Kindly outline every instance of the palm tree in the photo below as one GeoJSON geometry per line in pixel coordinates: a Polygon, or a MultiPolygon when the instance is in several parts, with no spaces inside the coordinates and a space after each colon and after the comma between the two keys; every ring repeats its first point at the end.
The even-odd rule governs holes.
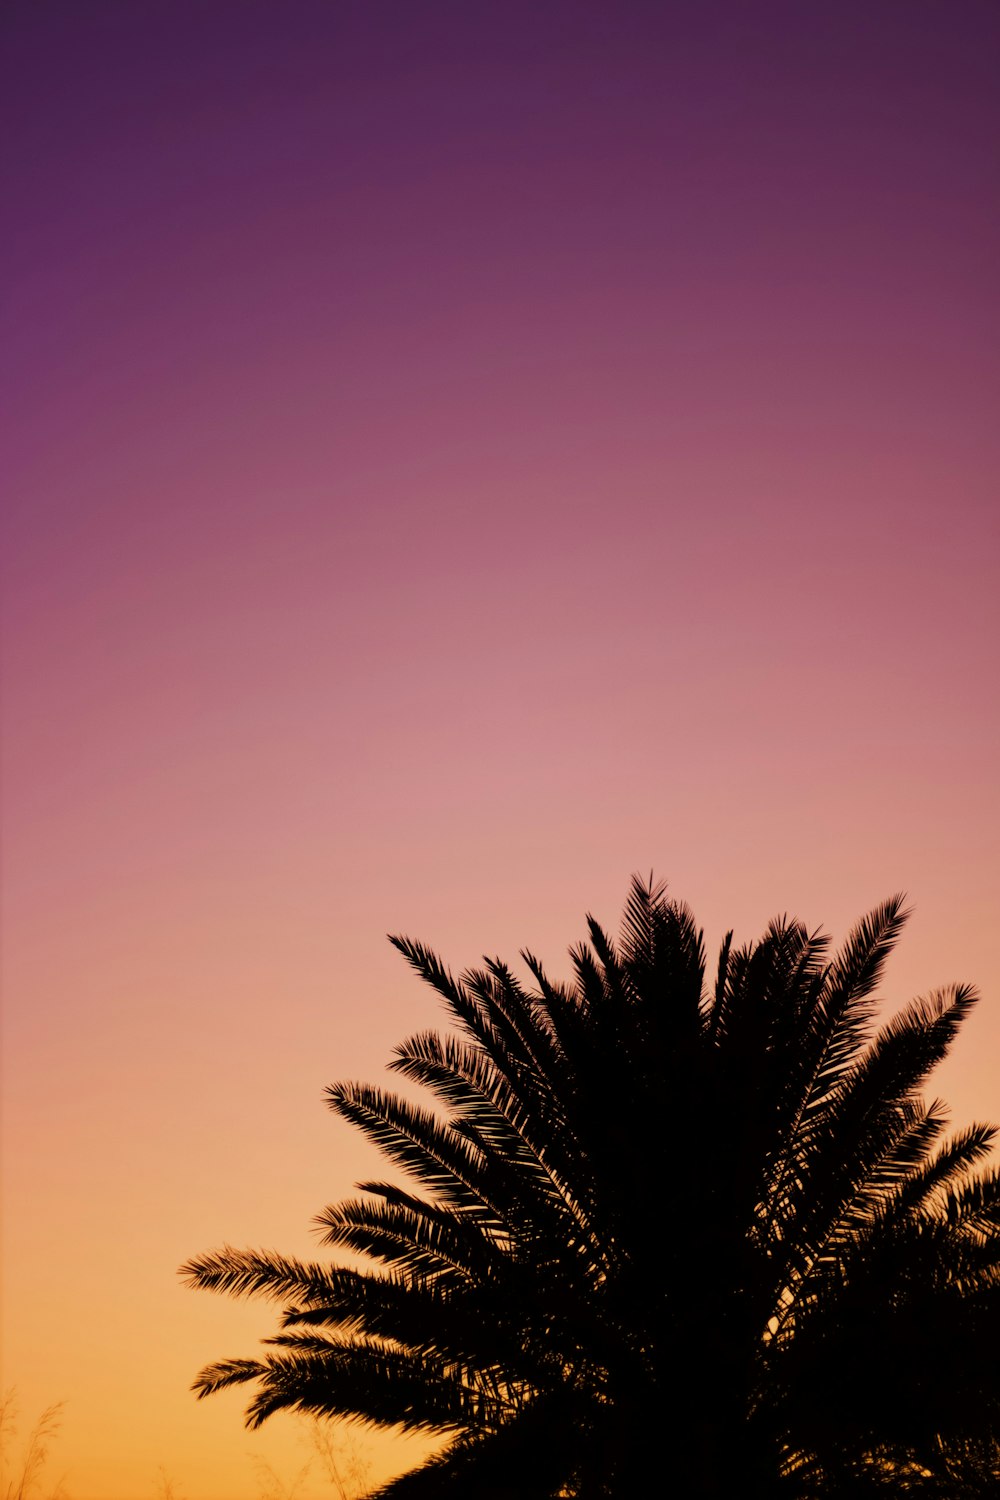
{"type": "Polygon", "coordinates": [[[668,1477],[678,1497],[838,1497],[890,1492],[953,1496],[997,1494],[1000,1420],[1000,1172],[971,1172],[989,1151],[993,1129],[978,1124],[944,1141],[945,1109],[918,1092],[976,999],[966,985],[915,1002],[876,1030],[876,985],[906,916],[898,896],[863,919],[831,960],[826,938],[782,918],[755,944],[737,950],[726,936],[711,986],[706,985],[704,940],[687,908],[634,879],[617,945],[589,918],[589,941],[571,950],[575,983],[554,984],[528,952],[529,989],[498,959],[455,979],[428,948],[402,937],[391,941],[444,1000],[456,1031],[415,1035],[396,1050],[390,1068],[431,1091],[436,1112],[372,1087],[343,1082],[327,1091],[333,1110],[362,1130],[416,1187],[373,1181],[320,1216],[326,1242],[373,1258],[379,1268],[359,1270],[228,1248],[190,1261],[182,1272],[195,1287],[273,1298],[285,1311],[265,1358],[225,1360],[202,1371],[194,1387],[202,1397],[232,1384],[254,1383],[250,1426],[285,1408],[437,1433],[449,1439],[443,1454],[378,1491],[382,1497],[614,1497],[646,1494],[651,1474],[668,1477]]]}

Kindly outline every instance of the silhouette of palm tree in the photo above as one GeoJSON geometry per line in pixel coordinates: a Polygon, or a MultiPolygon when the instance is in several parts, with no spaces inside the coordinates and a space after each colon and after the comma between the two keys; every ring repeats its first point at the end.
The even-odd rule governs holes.
{"type": "Polygon", "coordinates": [[[614,1497],[646,1493],[655,1473],[681,1497],[999,1493],[1000,1173],[971,1174],[995,1132],[978,1124],[941,1143],[945,1110],[918,1094],[976,998],[966,985],[914,1002],[877,1031],[875,988],[906,915],[897,896],[864,919],[831,961],[826,938],[782,918],[756,944],[738,950],[725,938],[712,987],[706,989],[704,941],[687,909],[635,878],[617,945],[589,918],[589,942],[572,949],[574,985],[552,984],[532,954],[522,954],[535,986],[527,990],[498,959],[455,979],[421,943],[391,940],[444,1001],[458,1033],[417,1035],[396,1049],[390,1068],[431,1090],[441,1114],[372,1087],[344,1082],[327,1091],[332,1109],[367,1134],[420,1191],[378,1181],[320,1215],[326,1242],[372,1256],[382,1268],[363,1272],[230,1248],[189,1261],[182,1272],[194,1286],[283,1302],[282,1328],[264,1359],[225,1360],[201,1372],[198,1395],[252,1381],[251,1427],[283,1407],[448,1435],[444,1454],[379,1490],[382,1497],[614,1497]]]}

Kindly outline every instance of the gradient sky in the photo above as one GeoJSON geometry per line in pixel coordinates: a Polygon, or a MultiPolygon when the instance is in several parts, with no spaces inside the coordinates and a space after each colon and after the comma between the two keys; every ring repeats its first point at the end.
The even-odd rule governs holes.
{"type": "MultiPolygon", "coordinates": [[[[309,1221],[374,1162],[321,1104],[322,1086],[344,1076],[378,1081],[392,1045],[439,1015],[383,936],[394,929],[428,940],[456,966],[530,945],[558,973],[589,909],[614,927],[632,870],[653,868],[693,905],[713,947],[730,924],[747,940],[782,910],[842,937],[859,913],[903,887],[916,911],[888,978],[888,1005],[954,979],[978,982],[985,997],[938,1078],[957,1120],[1000,1117],[1000,964],[997,957],[998,76],[1000,13],[991,0],[628,4],[315,0],[14,0],[3,9],[6,468],[3,967],[5,1102],[4,1384],[17,1384],[25,1422],[52,1400],[68,1402],[52,1469],[73,1500],[146,1500],[169,1478],[184,1500],[242,1500],[256,1492],[255,1453],[289,1482],[307,1455],[294,1420],[245,1434],[240,1392],[198,1405],[187,1389],[203,1362],[254,1351],[274,1313],[183,1290],[176,1265],[223,1242],[318,1254],[309,1221]]],[[[407,1452],[368,1439],[374,1474],[407,1465],[407,1452]]]]}

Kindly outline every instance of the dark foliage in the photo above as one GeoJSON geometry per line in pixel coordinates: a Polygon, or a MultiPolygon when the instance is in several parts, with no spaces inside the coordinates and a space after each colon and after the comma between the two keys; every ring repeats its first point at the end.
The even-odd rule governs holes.
{"type": "Polygon", "coordinates": [[[837,957],[796,921],[775,921],[758,944],[735,950],[727,937],[709,986],[702,937],[686,908],[635,880],[617,946],[591,918],[588,942],[572,950],[575,984],[555,985],[527,952],[528,989],[498,960],[455,980],[429,950],[405,938],[391,941],[443,998],[456,1031],[415,1036],[397,1049],[390,1068],[431,1091],[438,1113],[358,1083],[331,1087],[330,1107],[361,1129],[416,1186],[372,1181],[321,1216],[326,1242],[371,1256],[381,1268],[363,1272],[225,1248],[183,1268],[191,1285],[283,1303],[282,1328],[263,1359],[221,1361],[198,1376],[200,1396],[236,1383],[255,1383],[250,1425],[284,1407],[443,1434],[452,1439],[442,1456],[379,1491],[387,1497],[606,1497],[646,1494],[654,1473],[678,1497],[981,1496],[999,1494],[1000,1174],[970,1170],[987,1155],[994,1131],[981,1125],[944,1140],[944,1107],[919,1095],[975,999],[964,985],[918,1000],[877,1029],[875,989],[906,915],[897,897],[862,920],[837,957]]]}

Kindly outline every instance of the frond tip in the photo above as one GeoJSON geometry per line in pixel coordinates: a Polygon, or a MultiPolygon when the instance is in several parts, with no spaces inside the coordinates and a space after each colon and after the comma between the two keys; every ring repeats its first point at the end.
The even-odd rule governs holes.
{"type": "Polygon", "coordinates": [[[201,1371],[192,1385],[192,1389],[200,1399],[236,1384],[242,1384],[257,1378],[266,1373],[266,1366],[257,1360],[247,1359],[227,1359],[206,1367],[201,1371]]]}

